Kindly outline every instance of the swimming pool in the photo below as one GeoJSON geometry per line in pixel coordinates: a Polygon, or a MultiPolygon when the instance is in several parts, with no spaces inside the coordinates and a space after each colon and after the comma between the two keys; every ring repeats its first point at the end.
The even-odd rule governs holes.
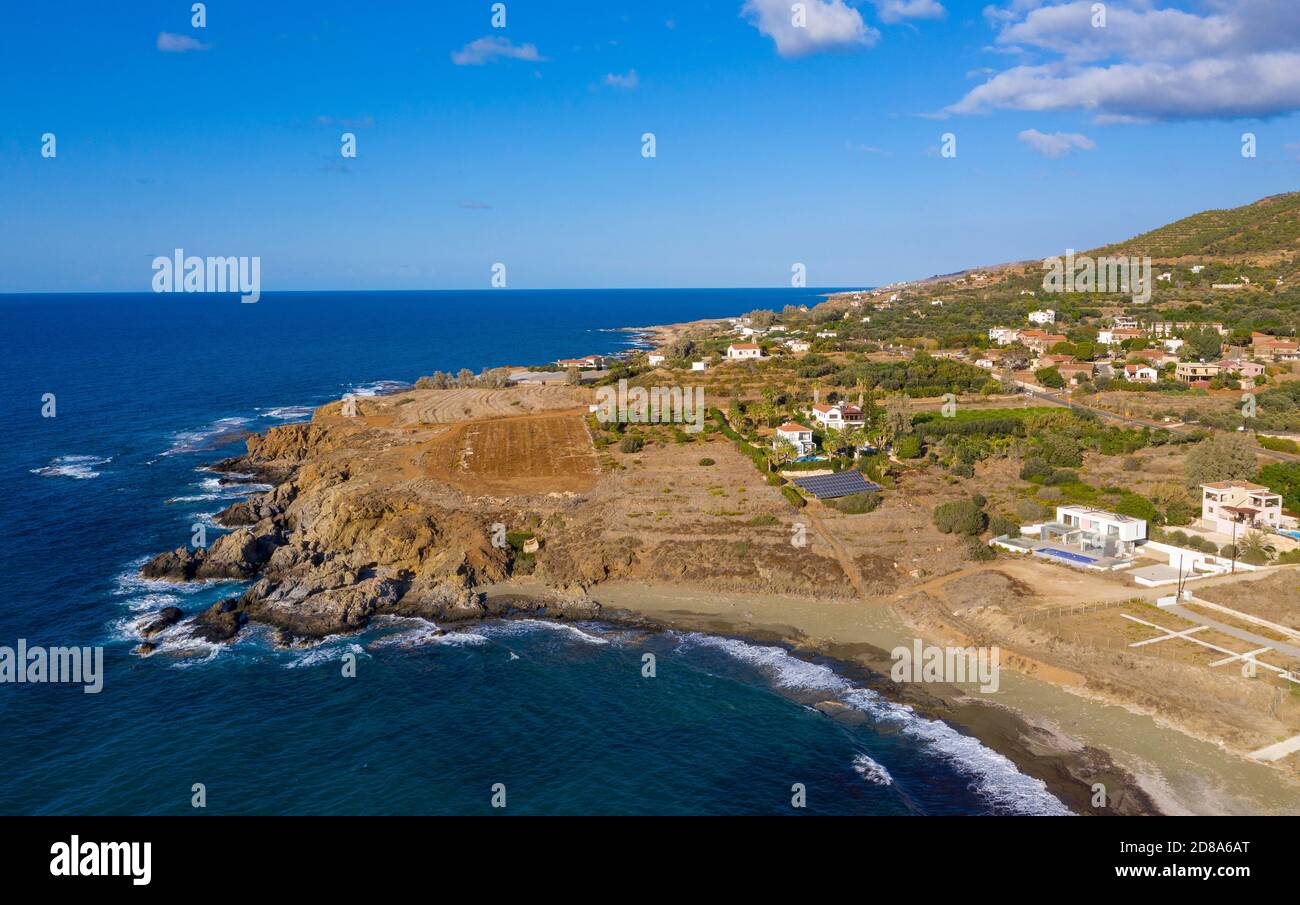
{"type": "Polygon", "coordinates": [[[1052,548],[1042,548],[1035,552],[1086,565],[1094,565],[1099,561],[1095,558],[1068,551],[1052,548]]]}
{"type": "Polygon", "coordinates": [[[1281,529],[1277,529],[1278,533],[1297,539],[1300,539],[1300,531],[1289,530],[1281,529]]]}

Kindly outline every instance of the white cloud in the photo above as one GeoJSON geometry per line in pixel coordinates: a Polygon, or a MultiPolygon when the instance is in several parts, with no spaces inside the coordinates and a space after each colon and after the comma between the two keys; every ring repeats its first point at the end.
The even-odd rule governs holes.
{"type": "Polygon", "coordinates": [[[873,46],[880,37],[879,31],[865,24],[860,13],[842,0],[803,0],[805,15],[803,25],[796,25],[791,0],[745,0],[741,12],[759,32],[773,40],[778,53],[784,57],[796,57],[823,51],[873,46]]]}
{"type": "Polygon", "coordinates": [[[1034,129],[1020,131],[1017,136],[1018,140],[1037,152],[1048,158],[1060,158],[1068,155],[1076,150],[1095,150],[1096,143],[1082,134],[1057,132],[1048,134],[1034,129]]]}
{"type": "Polygon", "coordinates": [[[635,69],[631,69],[627,74],[610,73],[605,75],[603,82],[604,85],[628,89],[635,89],[639,84],[639,77],[635,69]]]}
{"type": "Polygon", "coordinates": [[[471,65],[481,65],[501,59],[516,59],[537,62],[545,61],[533,44],[527,43],[516,46],[506,37],[494,36],[479,38],[469,43],[461,50],[452,52],[451,57],[453,63],[458,66],[471,65]]]}
{"type": "Polygon", "coordinates": [[[1300,5],[1293,0],[1203,0],[1203,15],[1172,8],[1156,8],[1145,0],[1107,3],[1105,27],[1094,27],[1091,0],[1049,3],[1044,0],[1015,0],[1007,5],[985,8],[985,16],[999,29],[994,48],[1019,53],[1025,62],[992,76],[945,110],[950,113],[967,114],[1002,109],[1033,111],[1080,110],[1091,113],[1097,122],[1108,122],[1265,117],[1300,110],[1300,5]]]}
{"type": "Polygon", "coordinates": [[[193,37],[165,32],[159,32],[156,44],[158,50],[163,52],[180,53],[191,51],[209,49],[210,45],[202,43],[193,37]]]}
{"type": "Polygon", "coordinates": [[[944,6],[937,0],[872,0],[881,21],[890,24],[901,22],[910,19],[936,19],[944,17],[946,13],[944,6]]]}

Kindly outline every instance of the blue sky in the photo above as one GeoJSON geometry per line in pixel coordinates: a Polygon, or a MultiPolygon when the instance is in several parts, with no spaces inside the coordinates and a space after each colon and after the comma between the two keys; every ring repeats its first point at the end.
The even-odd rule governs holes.
{"type": "Polygon", "coordinates": [[[506,0],[506,28],[492,28],[491,2],[208,2],[206,28],[191,27],[190,2],[44,2],[0,9],[0,291],[148,290],[153,258],[181,247],[193,255],[260,255],[263,289],[487,288],[493,263],[507,264],[510,288],[788,286],[793,262],[805,263],[810,286],[872,285],[1012,259],[1040,257],[1115,240],[1205,208],[1229,206],[1299,187],[1300,5],[1289,0],[1110,3],[1105,28],[1092,26],[1089,1],[807,0],[806,28],[793,30],[788,0],[658,2],[506,0]],[[1242,158],[1241,134],[1258,136],[1258,157],[1242,158]],[[345,130],[357,136],[357,158],[339,155],[345,130]],[[938,154],[944,132],[956,135],[957,157],[938,154]],[[644,132],[656,134],[657,157],[640,155],[644,132]],[[44,133],[56,135],[57,158],[40,156],[44,133]]]}

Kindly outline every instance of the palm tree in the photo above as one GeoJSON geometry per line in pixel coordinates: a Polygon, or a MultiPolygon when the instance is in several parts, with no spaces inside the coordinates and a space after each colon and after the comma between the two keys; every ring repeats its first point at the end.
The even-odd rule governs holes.
{"type": "Polygon", "coordinates": [[[774,439],[773,445],[767,452],[769,471],[777,471],[786,459],[794,453],[794,444],[786,437],[779,436],[774,439]]]}
{"type": "Polygon", "coordinates": [[[1258,530],[1250,530],[1243,536],[1237,546],[1238,558],[1252,565],[1262,564],[1273,558],[1276,549],[1265,532],[1258,530]]]}

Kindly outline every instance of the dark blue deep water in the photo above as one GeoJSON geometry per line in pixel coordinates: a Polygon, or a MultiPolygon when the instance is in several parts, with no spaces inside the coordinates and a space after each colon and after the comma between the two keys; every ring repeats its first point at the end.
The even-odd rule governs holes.
{"type": "Polygon", "coordinates": [[[79,686],[0,684],[0,813],[191,813],[192,786],[205,785],[208,813],[490,813],[492,785],[505,784],[507,813],[948,814],[1055,811],[1059,803],[1005,760],[943,724],[924,720],[782,650],[705,636],[632,634],[601,625],[566,627],[537,622],[486,623],[460,635],[434,638],[429,622],[397,619],[311,650],[277,651],[255,630],[232,645],[142,659],[131,655],[133,623],[168,604],[193,612],[234,590],[229,584],[194,589],[141,581],[134,573],[146,556],[189,543],[190,527],[235,499],[199,467],[241,450],[224,439],[305,416],[303,407],[440,370],[532,363],[626,347],[630,337],[611,328],[686,320],[818,300],[816,291],[662,291],[362,293],[269,293],[251,306],[231,296],[139,295],[0,296],[0,404],[5,432],[0,448],[0,645],[103,645],[105,658],[103,693],[86,695],[79,686]],[[861,727],[832,721],[807,705],[830,697],[846,700],[870,716],[861,727]],[[357,652],[358,677],[341,676],[340,655],[357,652]],[[658,677],[641,678],[643,652],[658,655],[658,677]],[[807,809],[789,807],[795,783],[807,788],[807,809]],[[56,396],[57,418],[41,417],[42,396],[56,396]]]}

